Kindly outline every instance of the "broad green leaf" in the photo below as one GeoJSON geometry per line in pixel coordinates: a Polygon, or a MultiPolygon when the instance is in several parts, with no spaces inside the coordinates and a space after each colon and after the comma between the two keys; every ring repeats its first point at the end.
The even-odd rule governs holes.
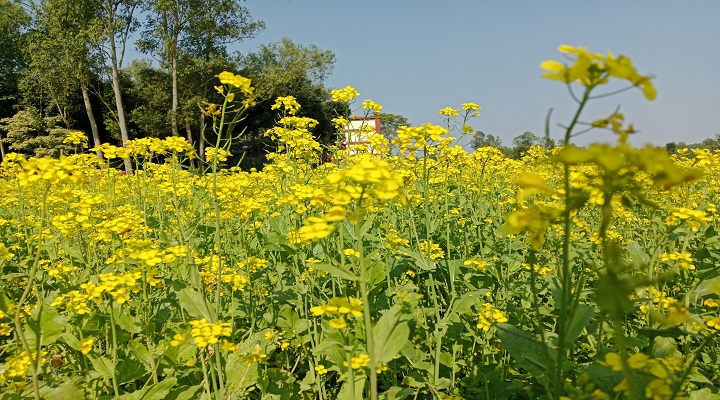
{"type": "Polygon", "coordinates": [[[163,400],[170,392],[173,387],[177,382],[177,378],[171,377],[149,387],[144,390],[145,393],[140,397],[140,400],[163,400]]]}
{"type": "Polygon", "coordinates": [[[363,375],[357,375],[356,373],[355,377],[354,382],[349,381],[349,379],[345,380],[338,394],[337,400],[364,400],[363,391],[365,385],[366,377],[363,375]],[[352,391],[354,388],[354,397],[352,391]]]}
{"type": "Polygon", "coordinates": [[[122,384],[135,381],[139,379],[148,374],[148,371],[141,362],[136,359],[132,357],[123,357],[119,362],[117,368],[117,374],[116,374],[118,383],[122,384]]]}
{"type": "Polygon", "coordinates": [[[114,366],[111,360],[104,356],[97,356],[92,353],[88,353],[88,357],[90,360],[95,370],[102,376],[107,379],[113,378],[114,372],[114,366]]]}
{"type": "Polygon", "coordinates": [[[692,391],[689,396],[689,400],[720,400],[720,395],[712,393],[712,391],[708,388],[703,388],[703,389],[692,391]]]}
{"type": "Polygon", "coordinates": [[[83,389],[70,380],[62,382],[58,387],[51,388],[46,391],[42,391],[41,395],[46,399],[81,399],[85,398],[85,395],[83,389]]]}
{"type": "Polygon", "coordinates": [[[478,300],[482,299],[485,294],[490,291],[488,289],[483,289],[479,290],[476,290],[464,293],[453,305],[453,312],[457,314],[466,314],[471,312],[471,307],[476,304],[477,304],[478,300]]]}
{"type": "Polygon", "coordinates": [[[138,340],[134,339],[129,342],[128,345],[131,354],[144,364],[147,368],[151,368],[152,362],[151,355],[148,349],[138,340]]]}
{"type": "Polygon", "coordinates": [[[512,325],[504,323],[496,324],[498,337],[500,338],[503,346],[513,358],[519,367],[523,368],[531,373],[541,382],[547,380],[547,373],[554,367],[556,356],[556,350],[551,348],[544,344],[537,341],[531,333],[520,329],[512,325]]]}
{"type": "Polygon", "coordinates": [[[66,244],[61,244],[60,246],[67,254],[69,256],[79,263],[84,265],[86,262],[81,250],[78,248],[70,246],[66,244]]]}
{"type": "Polygon", "coordinates": [[[331,265],[326,263],[316,263],[311,266],[316,269],[327,273],[334,277],[337,277],[343,279],[354,281],[358,281],[360,278],[348,270],[342,269],[331,265]]]}
{"type": "Polygon", "coordinates": [[[126,331],[132,333],[140,333],[142,329],[140,321],[136,317],[131,315],[126,308],[121,307],[119,312],[116,313],[115,319],[117,326],[126,331]]]}
{"type": "Polygon", "coordinates": [[[177,296],[181,307],[192,317],[196,319],[206,319],[209,321],[213,320],[213,314],[210,309],[210,306],[203,295],[201,293],[190,288],[184,288],[177,292],[177,296]]]}
{"type": "Polygon", "coordinates": [[[244,362],[240,360],[238,354],[230,354],[227,358],[225,369],[227,385],[232,388],[243,389],[247,388],[256,384],[258,379],[258,367],[255,365],[248,365],[244,362]]]}
{"type": "Polygon", "coordinates": [[[5,314],[9,314],[10,312],[10,307],[12,303],[8,297],[3,293],[0,293],[0,311],[1,311],[5,314]]]}
{"type": "Polygon", "coordinates": [[[44,304],[42,307],[36,310],[42,313],[39,317],[39,322],[35,311],[25,326],[25,335],[29,345],[34,349],[37,343],[38,334],[42,340],[41,346],[49,345],[55,342],[63,333],[67,324],[67,318],[59,314],[55,308],[44,304]]]}
{"type": "Polygon", "coordinates": [[[403,388],[396,386],[392,386],[386,391],[380,394],[379,398],[383,400],[399,400],[407,398],[414,395],[415,391],[409,387],[403,388]]]}
{"type": "Polygon", "coordinates": [[[593,316],[595,311],[594,307],[582,305],[577,307],[574,314],[573,314],[568,326],[566,336],[566,345],[567,345],[573,342],[578,338],[593,316]]]}
{"type": "Polygon", "coordinates": [[[401,306],[397,305],[386,311],[372,328],[374,354],[369,355],[374,363],[386,363],[396,356],[405,345],[408,340],[410,330],[406,321],[400,321],[404,317],[401,306]]]}
{"type": "Polygon", "coordinates": [[[631,259],[638,264],[645,265],[649,264],[650,260],[650,256],[647,252],[639,243],[635,242],[630,242],[627,246],[628,253],[631,259]]]}
{"type": "Polygon", "coordinates": [[[183,386],[176,388],[169,393],[165,400],[190,400],[198,398],[195,393],[202,388],[201,384],[193,386],[183,386]]]}

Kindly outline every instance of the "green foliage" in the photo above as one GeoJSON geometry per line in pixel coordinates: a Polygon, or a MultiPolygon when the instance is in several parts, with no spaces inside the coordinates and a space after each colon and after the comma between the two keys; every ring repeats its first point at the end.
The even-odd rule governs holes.
{"type": "Polygon", "coordinates": [[[31,107],[20,111],[11,117],[0,119],[0,130],[5,132],[3,141],[8,144],[9,150],[28,155],[39,156],[56,156],[76,150],[73,146],[63,143],[64,138],[71,130],[57,126],[61,123],[61,118],[55,117],[42,116],[39,110],[31,107]]]}
{"type": "Polygon", "coordinates": [[[21,71],[25,64],[22,50],[25,40],[23,32],[25,25],[29,22],[29,18],[22,7],[8,0],[0,0],[0,78],[0,118],[10,117],[14,113],[13,106],[19,99],[19,95],[17,86],[21,71]]]}

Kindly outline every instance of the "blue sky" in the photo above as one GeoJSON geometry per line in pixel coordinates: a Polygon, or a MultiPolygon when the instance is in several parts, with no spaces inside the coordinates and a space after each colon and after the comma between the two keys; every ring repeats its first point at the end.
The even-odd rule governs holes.
{"type": "MultiPolygon", "coordinates": [[[[505,145],[511,145],[514,137],[528,131],[544,135],[544,120],[549,108],[554,107],[553,123],[567,123],[576,108],[563,84],[541,78],[540,62],[547,59],[561,59],[557,49],[560,43],[587,47],[593,52],[629,55],[641,74],[653,73],[658,94],[656,100],[647,102],[639,89],[595,101],[583,115],[586,121],[607,117],[619,104],[627,119],[640,131],[629,139],[635,145],[651,144],[662,145],[670,141],[693,143],[720,134],[720,0],[668,1],[664,0],[552,1],[478,1],[374,0],[356,1],[324,0],[248,0],[244,4],[256,19],[264,20],[266,27],[256,38],[239,44],[235,49],[245,53],[286,36],[301,45],[313,44],[336,53],[336,64],[332,74],[325,82],[330,89],[353,85],[360,93],[359,100],[372,99],[382,104],[385,112],[406,116],[413,125],[443,122],[437,111],[446,106],[458,107],[465,102],[475,102],[483,108],[481,116],[472,120],[473,128],[501,137],[505,145]]],[[[612,133],[594,131],[577,138],[578,143],[615,141],[612,133]]],[[[561,137],[561,128],[553,127],[553,138],[561,137]]]]}

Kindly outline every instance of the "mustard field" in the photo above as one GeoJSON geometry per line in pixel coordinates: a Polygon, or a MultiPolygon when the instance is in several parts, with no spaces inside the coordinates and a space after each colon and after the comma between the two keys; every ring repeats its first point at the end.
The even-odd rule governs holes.
{"type": "MultiPolygon", "coordinates": [[[[289,97],[277,99],[278,124],[266,134],[278,144],[264,169],[247,171],[230,166],[226,116],[247,106],[252,94],[251,82],[226,71],[218,76],[225,103],[206,106],[219,141],[206,151],[201,164],[193,146],[180,137],[135,139],[120,147],[101,145],[102,158],[82,149],[86,136],[68,136],[79,152],[56,159],[6,154],[0,171],[0,399],[455,399],[718,399],[720,387],[720,213],[720,151],[682,149],[670,157],[663,148],[629,146],[625,140],[633,130],[617,112],[588,126],[618,133],[618,144],[570,145],[573,131],[590,92],[612,80],[627,81],[650,99],[656,96],[648,78],[638,74],[629,60],[565,46],[574,63],[545,62],[546,77],[581,87],[579,110],[565,135],[567,146],[548,149],[533,146],[521,159],[510,159],[491,146],[468,153],[457,141],[480,108],[474,102],[440,110],[448,124],[399,128],[392,141],[369,128],[364,132],[368,143],[345,149],[329,148],[312,138],[313,119],[302,117],[302,106],[289,97]],[[117,170],[124,158],[132,168],[117,170]]],[[[349,87],[332,92],[333,100],[351,104],[358,93],[349,87]]],[[[359,113],[379,112],[380,104],[365,100],[359,113]]],[[[349,115],[335,119],[340,133],[349,115]]]]}

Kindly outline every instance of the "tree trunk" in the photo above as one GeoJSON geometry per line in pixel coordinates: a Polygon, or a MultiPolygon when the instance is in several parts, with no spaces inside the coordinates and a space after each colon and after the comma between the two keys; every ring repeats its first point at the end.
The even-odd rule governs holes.
{"type": "MultiPolygon", "coordinates": [[[[91,127],[93,143],[96,148],[102,144],[99,136],[99,132],[96,120],[92,109],[88,87],[86,79],[81,79],[80,84],[84,102],[85,109],[90,123],[91,127]]],[[[96,155],[100,160],[104,160],[103,154],[101,150],[96,150],[96,155]]]]}
{"type": "Polygon", "coordinates": [[[3,161],[5,157],[5,152],[3,138],[1,133],[0,136],[0,161],[3,161]]]}
{"type": "MultiPolygon", "coordinates": [[[[189,143],[193,148],[194,150],[194,145],[192,131],[191,125],[186,115],[183,115],[184,126],[185,128],[187,139],[189,143]]],[[[196,168],[196,160],[193,158],[190,159],[190,164],[191,168],[196,168]]]]}
{"type": "MultiPolygon", "coordinates": [[[[118,117],[118,122],[121,134],[121,139],[124,146],[129,139],[122,98],[120,85],[116,45],[115,43],[114,32],[110,32],[109,36],[112,73],[112,81],[118,117]]],[[[133,172],[132,165],[130,159],[125,159],[124,162],[126,173],[130,176],[133,172]]],[[[113,22],[114,24],[114,18],[112,18],[113,22]]]]}
{"type": "Polygon", "coordinates": [[[177,70],[177,55],[175,51],[173,51],[170,62],[171,75],[172,79],[172,99],[171,122],[172,136],[179,136],[179,132],[177,119],[178,105],[178,93],[177,70]]]}
{"type": "MultiPolygon", "coordinates": [[[[201,110],[199,118],[199,133],[200,131],[199,139],[199,143],[198,148],[199,152],[198,156],[201,161],[205,163],[205,142],[206,144],[205,135],[205,113],[201,110]]],[[[207,92],[207,84],[203,84],[201,91],[201,99],[206,100],[207,92]]]]}

